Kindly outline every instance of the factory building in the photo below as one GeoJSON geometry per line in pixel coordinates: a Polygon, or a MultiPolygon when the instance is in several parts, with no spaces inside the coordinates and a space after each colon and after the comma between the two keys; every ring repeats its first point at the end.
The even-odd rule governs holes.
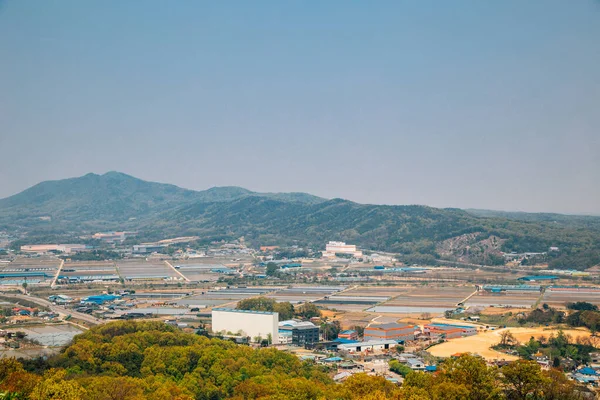
{"type": "Polygon", "coordinates": [[[271,312],[244,310],[240,310],[228,308],[216,308],[212,310],[212,332],[229,332],[236,333],[241,332],[243,336],[248,336],[252,340],[258,337],[266,339],[270,336],[272,343],[279,344],[278,325],[279,314],[276,312],[271,312]]]}
{"type": "Polygon", "coordinates": [[[330,242],[326,244],[326,250],[322,254],[322,258],[336,258],[338,254],[350,255],[356,258],[361,258],[363,255],[362,251],[356,249],[356,245],[348,245],[343,242],[330,241],[330,242]]]}
{"type": "Polygon", "coordinates": [[[541,285],[484,285],[481,287],[477,287],[479,291],[483,292],[498,293],[510,292],[513,293],[522,293],[541,292],[541,285]]]}
{"type": "Polygon", "coordinates": [[[364,331],[364,341],[377,340],[381,340],[410,341],[414,340],[415,326],[413,325],[394,323],[389,323],[385,324],[380,324],[367,327],[364,331]]]}
{"type": "Polygon", "coordinates": [[[297,346],[302,346],[319,342],[319,327],[309,321],[303,321],[290,320],[286,321],[279,322],[279,333],[280,343],[290,343],[297,346]]]}
{"type": "Polygon", "coordinates": [[[53,251],[60,252],[68,254],[80,251],[84,251],[88,249],[86,245],[82,244],[40,244],[36,245],[24,245],[20,247],[20,252],[33,253],[45,253],[53,251]]]}
{"type": "Polygon", "coordinates": [[[102,232],[96,233],[91,237],[94,239],[101,240],[110,243],[119,242],[123,242],[127,238],[136,235],[136,232],[130,232],[122,231],[120,232],[102,232]]]}
{"type": "Polygon", "coordinates": [[[89,296],[81,300],[81,303],[85,304],[86,303],[94,303],[100,305],[104,304],[106,302],[110,302],[121,299],[121,296],[117,295],[105,294],[100,294],[102,295],[97,295],[89,296]]]}
{"type": "Polygon", "coordinates": [[[370,340],[370,341],[351,343],[345,343],[337,345],[337,349],[342,351],[346,351],[350,353],[371,352],[382,351],[392,349],[398,344],[395,340],[370,340]]]}
{"type": "Polygon", "coordinates": [[[557,277],[559,276],[551,275],[541,275],[537,276],[526,276],[518,278],[517,280],[522,281],[532,282],[539,281],[553,281],[561,278],[557,277]]]}
{"type": "Polygon", "coordinates": [[[160,251],[166,247],[165,245],[147,244],[142,244],[140,245],[133,245],[132,253],[135,254],[147,254],[160,251]]]}

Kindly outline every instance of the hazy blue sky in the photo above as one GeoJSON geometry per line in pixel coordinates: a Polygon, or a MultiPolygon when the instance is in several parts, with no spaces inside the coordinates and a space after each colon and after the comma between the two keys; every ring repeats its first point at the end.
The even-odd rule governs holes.
{"type": "Polygon", "coordinates": [[[303,191],[327,197],[342,197],[361,202],[600,214],[600,2],[596,0],[408,1],[81,1],[0,1],[0,197],[11,195],[40,181],[117,170],[148,180],[167,182],[194,189],[236,184],[257,191],[303,191]]]}

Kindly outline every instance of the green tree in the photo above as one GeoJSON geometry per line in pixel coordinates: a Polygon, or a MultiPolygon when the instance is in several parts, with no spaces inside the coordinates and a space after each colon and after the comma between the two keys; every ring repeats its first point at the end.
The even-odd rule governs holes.
{"type": "Polygon", "coordinates": [[[277,273],[279,269],[279,268],[277,264],[273,262],[268,262],[266,268],[266,275],[271,276],[275,276],[277,273]]]}
{"type": "Polygon", "coordinates": [[[273,311],[278,312],[280,321],[288,320],[294,317],[295,309],[294,311],[294,306],[289,302],[279,302],[274,305],[273,310],[273,311]]]}
{"type": "Polygon", "coordinates": [[[390,370],[404,377],[406,377],[408,374],[413,372],[411,368],[405,365],[394,359],[393,359],[389,361],[389,366],[390,370]]]}
{"type": "Polygon", "coordinates": [[[539,365],[535,361],[523,360],[518,360],[502,367],[501,370],[501,379],[505,386],[506,398],[518,400],[524,400],[528,398],[539,398],[542,394],[543,386],[547,383],[539,365]]]}
{"type": "Polygon", "coordinates": [[[457,358],[452,358],[448,359],[441,364],[439,370],[439,378],[444,381],[449,381],[459,385],[463,385],[469,390],[469,395],[466,399],[474,400],[489,399],[496,399],[500,397],[501,392],[496,383],[497,377],[497,369],[493,367],[488,367],[483,359],[467,354],[465,354],[457,358]]]}
{"type": "Polygon", "coordinates": [[[300,306],[297,311],[297,315],[305,319],[309,319],[315,317],[319,317],[321,316],[321,312],[317,306],[315,304],[307,302],[300,306]]]}
{"type": "Polygon", "coordinates": [[[61,369],[51,369],[45,373],[42,381],[35,387],[30,395],[30,400],[49,400],[53,399],[68,400],[79,400],[84,396],[86,392],[80,384],[72,380],[66,380],[66,371],[61,369]]]}

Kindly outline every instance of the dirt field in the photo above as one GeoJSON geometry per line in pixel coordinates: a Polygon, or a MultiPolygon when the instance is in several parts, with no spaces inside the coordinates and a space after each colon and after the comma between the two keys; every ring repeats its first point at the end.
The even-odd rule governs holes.
{"type": "MultiPolygon", "coordinates": [[[[441,344],[432,347],[427,350],[433,355],[440,357],[448,357],[456,353],[461,353],[470,352],[481,356],[488,360],[502,359],[509,360],[515,360],[519,358],[517,357],[498,352],[489,348],[500,342],[500,336],[503,331],[508,330],[521,342],[527,341],[532,336],[536,338],[543,336],[547,337],[552,333],[557,334],[557,329],[539,328],[507,328],[503,329],[481,333],[477,335],[463,338],[453,339],[441,344]]],[[[568,330],[564,330],[564,333],[572,336],[573,340],[580,336],[586,337],[590,335],[589,331],[581,329],[572,329],[568,330]]]]}

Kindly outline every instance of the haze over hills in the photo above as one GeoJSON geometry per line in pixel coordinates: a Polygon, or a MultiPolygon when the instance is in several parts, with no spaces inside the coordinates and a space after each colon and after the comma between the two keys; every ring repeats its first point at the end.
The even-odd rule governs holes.
{"type": "Polygon", "coordinates": [[[503,264],[502,252],[546,252],[550,246],[560,247],[549,260],[551,266],[582,269],[600,263],[600,217],[594,217],[547,214],[507,213],[477,210],[443,209],[415,205],[407,206],[367,205],[340,199],[329,200],[303,193],[258,193],[238,187],[217,187],[202,191],[194,191],[167,184],[148,182],[117,172],[110,172],[102,175],[90,174],[76,178],[43,182],[13,196],[0,200],[0,229],[27,234],[29,241],[55,241],[67,234],[73,236],[103,230],[139,230],[141,239],[152,240],[173,236],[196,235],[209,239],[236,239],[242,236],[252,245],[271,244],[290,244],[309,245],[320,250],[328,240],[344,240],[369,249],[401,253],[407,262],[433,263],[439,259],[491,264],[503,264]]]}

